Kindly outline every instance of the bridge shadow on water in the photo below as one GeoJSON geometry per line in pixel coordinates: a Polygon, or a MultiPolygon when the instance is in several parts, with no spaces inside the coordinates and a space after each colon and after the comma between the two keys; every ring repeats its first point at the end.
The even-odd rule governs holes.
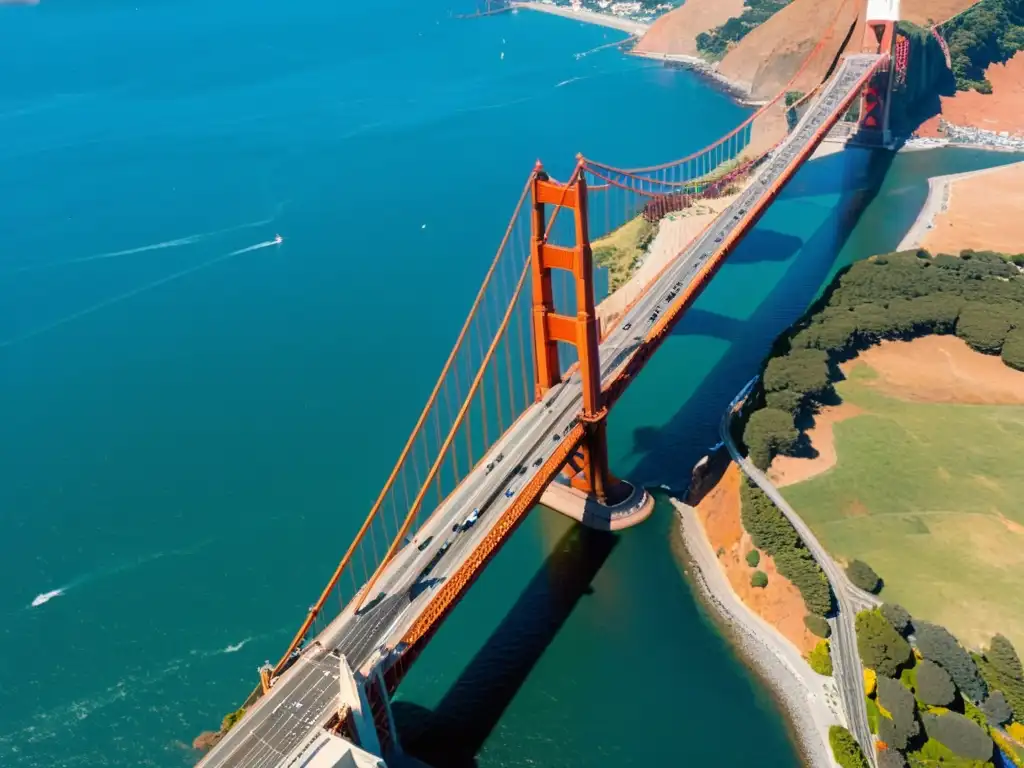
{"type": "Polygon", "coordinates": [[[529,674],[582,597],[592,592],[592,581],[618,543],[618,535],[589,529],[575,525],[563,535],[505,617],[444,696],[436,709],[430,710],[408,701],[394,701],[393,710],[403,750],[437,768],[474,768],[477,764],[477,755],[529,674]]]}
{"type": "MultiPolygon", "coordinates": [[[[774,288],[747,318],[729,317],[697,307],[690,310],[673,330],[672,336],[712,336],[730,344],[718,362],[702,377],[696,389],[661,426],[639,426],[633,430],[632,469],[625,473],[630,480],[649,487],[662,484],[679,491],[689,486],[692,467],[718,440],[718,426],[725,408],[736,393],[757,372],[777,336],[801,316],[817,296],[839,253],[866,208],[875,199],[895,154],[888,152],[866,152],[867,184],[861,170],[822,223],[806,240],[765,229],[763,222],[747,236],[726,264],[736,265],[793,258],[774,288]]],[[[797,197],[806,194],[823,194],[822,189],[841,189],[842,174],[831,162],[815,168],[815,176],[839,177],[837,182],[822,180],[820,187],[813,179],[797,197]]],[[[737,279],[726,274],[715,279],[737,279]]]]}

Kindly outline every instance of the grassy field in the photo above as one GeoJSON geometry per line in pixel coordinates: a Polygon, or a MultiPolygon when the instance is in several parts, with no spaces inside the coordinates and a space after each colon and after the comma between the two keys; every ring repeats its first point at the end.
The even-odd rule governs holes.
{"type": "Polygon", "coordinates": [[[647,221],[641,214],[604,237],[592,242],[591,247],[596,263],[609,270],[609,291],[612,292],[625,283],[631,277],[646,249],[657,233],[657,226],[647,221]]]}
{"type": "Polygon", "coordinates": [[[785,489],[785,495],[837,559],[859,558],[871,564],[886,583],[881,596],[908,608],[912,614],[944,624],[966,644],[980,646],[999,630],[1021,648],[1024,643],[1024,407],[929,404],[909,402],[888,397],[865,385],[874,371],[862,363],[836,389],[842,397],[866,412],[834,426],[838,464],[823,474],[785,489]]]}

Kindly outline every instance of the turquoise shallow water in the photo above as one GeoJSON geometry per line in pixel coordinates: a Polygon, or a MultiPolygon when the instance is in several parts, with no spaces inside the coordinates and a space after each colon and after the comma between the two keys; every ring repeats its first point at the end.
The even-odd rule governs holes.
{"type": "MultiPolygon", "coordinates": [[[[577,61],[573,56],[619,35],[527,13],[456,23],[441,2],[205,2],[46,1],[34,8],[0,8],[0,183],[5,191],[0,244],[0,691],[0,764],[7,766],[184,766],[196,758],[185,745],[250,691],[258,663],[279,653],[374,498],[439,369],[535,158],[564,175],[577,151],[624,165],[656,162],[694,150],[737,123],[746,112],[694,78],[604,51],[577,61]],[[60,588],[63,594],[33,608],[35,597],[60,588]]],[[[453,719],[473,727],[461,734],[481,765],[797,764],[777,711],[700,612],[671,552],[672,516],[662,507],[650,523],[612,541],[569,532],[569,524],[542,509],[530,517],[439,634],[400,692],[412,741],[427,723],[436,739],[453,719]]],[[[932,151],[898,157],[890,168],[854,152],[809,164],[739,250],[612,416],[614,470],[645,483],[681,486],[702,449],[713,442],[719,411],[756,366],[774,334],[792,320],[839,265],[897,243],[923,199],[925,176],[1007,161],[1010,156],[932,151]]]]}

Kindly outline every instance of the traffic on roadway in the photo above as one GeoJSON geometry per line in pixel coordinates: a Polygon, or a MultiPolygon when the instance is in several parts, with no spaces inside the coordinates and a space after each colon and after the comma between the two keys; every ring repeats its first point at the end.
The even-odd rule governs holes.
{"type": "MultiPolygon", "coordinates": [[[[270,690],[199,764],[212,768],[277,766],[313,729],[321,727],[334,714],[335,702],[329,691],[337,689],[338,665],[343,654],[354,671],[387,657],[448,576],[456,571],[576,424],[582,407],[580,375],[576,371],[533,406],[495,443],[488,456],[462,482],[458,489],[428,518],[382,573],[374,592],[357,613],[351,605],[305,648],[291,668],[278,678],[270,690]]],[[[641,346],[650,330],[736,228],[744,226],[749,214],[766,202],[767,190],[795,170],[792,166],[823,123],[834,122],[845,97],[875,65],[877,56],[853,56],[845,58],[838,72],[795,129],[761,168],[756,179],[716,220],[710,228],[675,259],[599,346],[601,383],[610,383],[641,346]]]]}

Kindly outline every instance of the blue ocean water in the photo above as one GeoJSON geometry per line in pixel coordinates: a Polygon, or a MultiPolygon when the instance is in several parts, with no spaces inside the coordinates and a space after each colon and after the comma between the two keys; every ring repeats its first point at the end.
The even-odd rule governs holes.
{"type": "MultiPolygon", "coordinates": [[[[564,175],[578,151],[622,165],[658,162],[698,148],[735,125],[747,112],[694,77],[606,51],[574,57],[621,34],[524,12],[475,21],[451,20],[449,3],[422,1],[343,2],[43,0],[37,7],[0,7],[0,189],[0,467],[0,764],[15,766],[184,766],[196,760],[187,743],[236,705],[254,685],[256,665],[278,655],[372,502],[437,374],[535,159],[564,175]]],[[[661,508],[651,523],[618,538],[611,551],[542,509],[531,516],[438,635],[399,693],[414,729],[434,722],[421,708],[464,713],[469,690],[501,701],[476,751],[479,765],[645,765],[696,760],[789,767],[798,763],[775,706],[696,606],[673,554],[672,514],[661,508]],[[749,738],[732,738],[738,721],[749,738]]],[[[725,404],[762,356],[772,336],[797,315],[838,265],[894,245],[921,203],[925,176],[1004,161],[1010,157],[963,152],[909,155],[884,164],[853,152],[810,164],[728,265],[612,417],[614,470],[643,482],[682,485],[725,404]]]]}

